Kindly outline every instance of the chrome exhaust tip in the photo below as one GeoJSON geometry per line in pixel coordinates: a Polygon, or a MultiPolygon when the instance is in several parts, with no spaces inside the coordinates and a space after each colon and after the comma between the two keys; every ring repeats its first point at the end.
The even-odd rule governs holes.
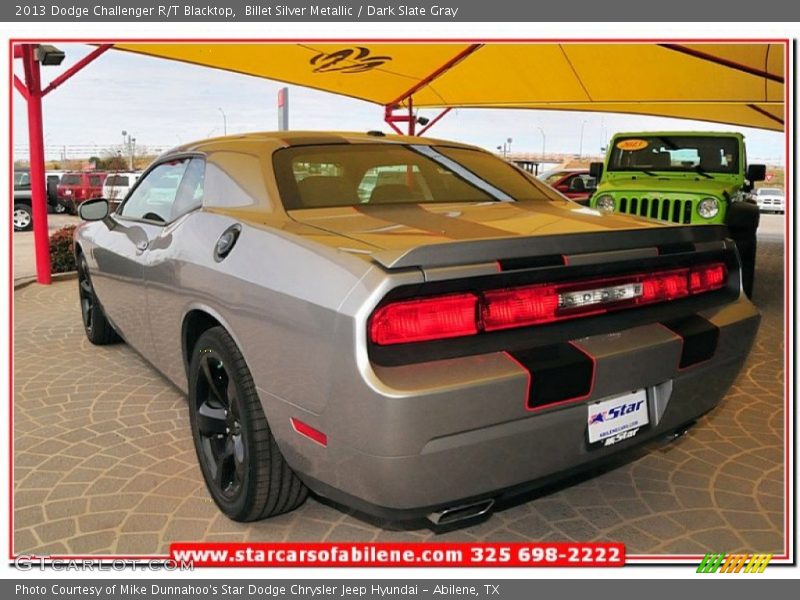
{"type": "Polygon", "coordinates": [[[696,421],[692,421],[684,425],[670,433],[667,437],[667,440],[670,442],[674,441],[684,436],[696,423],[696,421]]]}
{"type": "Polygon", "coordinates": [[[487,499],[476,502],[448,508],[427,515],[427,519],[435,525],[444,525],[485,515],[491,510],[495,503],[495,499],[487,499]]]}

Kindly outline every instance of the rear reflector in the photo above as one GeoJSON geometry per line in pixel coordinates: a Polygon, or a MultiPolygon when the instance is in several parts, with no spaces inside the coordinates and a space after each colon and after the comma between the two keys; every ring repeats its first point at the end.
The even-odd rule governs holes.
{"type": "Polygon", "coordinates": [[[702,266],[554,284],[541,284],[473,293],[466,293],[394,302],[380,307],[372,316],[369,328],[371,342],[386,345],[434,340],[473,335],[483,331],[491,331],[542,324],[599,314],[614,310],[674,300],[724,288],[729,274],[724,263],[714,263],[702,266]]]}
{"type": "Polygon", "coordinates": [[[327,446],[327,435],[324,433],[297,419],[291,416],[290,421],[293,428],[298,434],[302,435],[323,446],[327,446]]]}

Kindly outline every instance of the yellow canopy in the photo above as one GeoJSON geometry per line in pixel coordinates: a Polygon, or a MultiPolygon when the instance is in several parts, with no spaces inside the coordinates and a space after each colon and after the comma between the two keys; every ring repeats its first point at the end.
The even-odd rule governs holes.
{"type": "Polygon", "coordinates": [[[678,44],[634,43],[357,43],[208,43],[120,43],[113,46],[118,49],[232,71],[349,96],[387,106],[408,105],[410,99],[415,108],[444,107],[509,108],[616,112],[686,118],[774,130],[784,130],[784,93],[785,43],[678,44]]]}

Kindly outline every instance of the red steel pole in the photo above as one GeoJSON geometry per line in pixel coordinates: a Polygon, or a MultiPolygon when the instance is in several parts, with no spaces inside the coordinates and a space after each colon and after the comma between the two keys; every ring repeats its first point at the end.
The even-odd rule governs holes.
{"type": "Polygon", "coordinates": [[[27,100],[30,158],[30,175],[31,181],[33,226],[37,276],[38,283],[45,285],[51,284],[51,263],[49,251],[49,238],[45,180],[41,83],[40,74],[40,66],[36,59],[35,53],[36,45],[25,43],[22,47],[22,57],[28,94],[27,100]]]}

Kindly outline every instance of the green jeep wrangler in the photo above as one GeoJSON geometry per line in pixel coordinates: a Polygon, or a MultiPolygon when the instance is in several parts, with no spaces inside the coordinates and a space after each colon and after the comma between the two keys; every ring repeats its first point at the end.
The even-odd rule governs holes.
{"type": "Polygon", "coordinates": [[[590,171],[599,183],[590,203],[591,207],[607,212],[619,212],[668,221],[678,224],[726,224],[736,243],[742,263],[742,282],[745,293],[750,297],[752,290],[756,251],[756,232],[759,222],[759,210],[749,194],[755,182],[765,179],[766,165],[747,165],[743,134],[735,133],[691,132],[637,132],[616,134],[610,142],[604,163],[592,163],[590,171]]]}

